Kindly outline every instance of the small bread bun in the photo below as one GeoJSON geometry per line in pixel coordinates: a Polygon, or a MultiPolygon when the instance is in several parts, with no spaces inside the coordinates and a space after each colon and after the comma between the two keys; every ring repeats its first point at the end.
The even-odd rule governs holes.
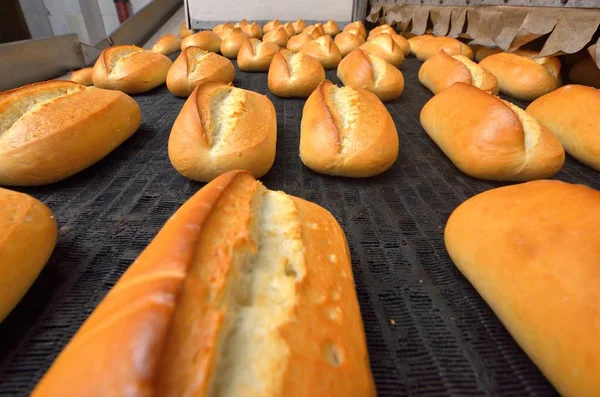
{"type": "Polygon", "coordinates": [[[217,25],[211,30],[216,34],[222,39],[224,39],[234,28],[234,26],[229,22],[225,22],[227,23],[217,25]]]}
{"type": "Polygon", "coordinates": [[[262,29],[258,23],[256,22],[252,22],[254,23],[249,23],[242,27],[242,31],[248,35],[250,37],[261,39],[263,35],[262,29]]]}
{"type": "Polygon", "coordinates": [[[379,33],[375,34],[371,34],[367,40],[367,42],[374,40],[377,37],[383,34],[389,34],[397,45],[399,46],[403,53],[404,57],[407,57],[410,53],[410,45],[407,39],[402,36],[395,33],[388,33],[384,31],[380,31],[379,33]]]}
{"type": "Polygon", "coordinates": [[[573,65],[569,72],[569,79],[574,83],[581,84],[597,88],[600,88],[600,70],[593,59],[589,55],[584,58],[573,65]]]}
{"type": "Polygon", "coordinates": [[[93,67],[87,67],[72,72],[71,76],[70,76],[69,80],[77,83],[83,85],[88,86],[93,85],[92,77],[93,71],[93,67]]]}
{"type": "Polygon", "coordinates": [[[500,53],[493,55],[487,57],[481,61],[480,66],[486,69],[495,75],[498,80],[499,87],[501,92],[514,98],[531,101],[539,97],[560,87],[560,61],[554,56],[529,59],[537,53],[520,52],[521,55],[509,53],[500,53]]]}
{"type": "Polygon", "coordinates": [[[397,33],[394,28],[387,24],[383,24],[376,27],[369,32],[368,37],[369,38],[374,37],[380,34],[384,33],[392,35],[397,34],[397,33]]]}
{"type": "Polygon", "coordinates": [[[276,29],[278,27],[282,25],[278,19],[267,22],[263,27],[263,34],[265,34],[272,30],[276,29]]]}
{"type": "Polygon", "coordinates": [[[419,71],[418,76],[420,82],[431,91],[436,94],[448,88],[454,83],[459,82],[470,84],[486,92],[497,95],[499,90],[497,79],[493,74],[474,62],[462,55],[449,56],[445,51],[440,50],[440,52],[423,63],[419,71]]]}
{"type": "Polygon", "coordinates": [[[388,34],[380,34],[365,43],[359,47],[363,50],[378,55],[399,69],[404,60],[404,54],[402,49],[396,43],[392,36],[388,34]]]}
{"type": "Polygon", "coordinates": [[[368,91],[349,87],[340,88],[328,80],[324,80],[307,100],[303,110],[300,140],[300,156],[304,164],[314,171],[330,175],[353,177],[367,177],[379,174],[391,167],[397,159],[399,148],[398,134],[393,121],[384,104],[372,93],[368,91]]]}
{"type": "Polygon", "coordinates": [[[277,125],[275,108],[266,96],[219,82],[205,82],[197,87],[187,100],[175,122],[169,138],[168,151],[170,159],[175,169],[186,177],[193,180],[207,182],[227,171],[241,169],[251,172],[257,178],[267,173],[274,162],[277,136],[277,125]]]}
{"type": "Polygon", "coordinates": [[[249,36],[239,28],[234,28],[222,41],[220,47],[220,52],[228,58],[232,59],[236,59],[238,55],[241,45],[245,42],[248,37],[249,36]]]}
{"type": "Polygon", "coordinates": [[[468,84],[456,83],[449,88],[436,95],[426,103],[421,112],[420,119],[424,130],[458,168],[472,177],[490,180],[507,181],[526,181],[536,179],[548,178],[556,174],[562,168],[565,158],[564,149],[556,137],[533,117],[515,105],[487,93],[468,84]]]}
{"type": "Polygon", "coordinates": [[[213,52],[220,52],[220,48],[222,41],[220,36],[213,32],[208,30],[206,31],[201,31],[183,39],[181,46],[182,51],[189,47],[197,47],[206,51],[213,52]]]}
{"type": "Polygon", "coordinates": [[[325,31],[324,27],[322,23],[315,23],[314,26],[319,32],[321,36],[324,35],[325,35],[325,31]]]}
{"type": "Polygon", "coordinates": [[[364,41],[366,41],[366,37],[359,28],[355,27],[350,27],[352,28],[344,29],[343,32],[345,33],[349,33],[355,35],[359,37],[364,41]]]}
{"type": "Polygon", "coordinates": [[[186,22],[182,22],[180,26],[180,28],[179,35],[182,39],[191,35],[195,33],[194,32],[192,29],[188,29],[187,26],[186,22]]]}
{"type": "Polygon", "coordinates": [[[283,25],[283,26],[288,36],[288,38],[290,38],[296,34],[292,23],[290,22],[288,22],[283,25]]]}
{"type": "Polygon", "coordinates": [[[342,32],[336,36],[334,40],[335,43],[338,47],[343,57],[347,56],[350,53],[361,46],[366,41],[360,36],[352,33],[346,32],[342,32]]]}
{"type": "Polygon", "coordinates": [[[234,80],[235,70],[233,64],[228,59],[213,52],[208,52],[196,47],[188,47],[180,54],[173,64],[168,73],[166,83],[168,88],[174,95],[182,97],[188,97],[196,86],[206,81],[217,81],[225,83],[230,83],[234,80]]]}
{"type": "Polygon", "coordinates": [[[374,93],[380,100],[385,101],[393,100],[399,97],[402,93],[404,89],[404,79],[402,74],[399,70],[379,56],[364,51],[360,49],[356,49],[341,61],[337,70],[337,76],[344,85],[357,89],[363,89],[374,93]]]}
{"type": "MultiPolygon", "coordinates": [[[[424,61],[439,53],[440,49],[444,51],[449,55],[464,55],[470,59],[474,59],[473,52],[469,46],[454,38],[442,36],[441,37],[429,36],[421,36],[420,41],[416,41],[417,45],[410,44],[411,46],[411,50],[417,57],[420,61],[424,61]]],[[[417,39],[416,37],[411,40],[417,39]]]]}
{"type": "Polygon", "coordinates": [[[329,35],[333,37],[335,37],[340,31],[340,30],[338,26],[334,20],[328,20],[323,26],[324,31],[325,35],[329,35]]]}
{"type": "Polygon", "coordinates": [[[406,40],[409,42],[410,48],[410,52],[412,55],[416,56],[418,55],[416,54],[421,52],[421,48],[424,44],[426,42],[434,38],[435,36],[428,34],[424,34],[426,35],[420,35],[409,38],[406,40]]]}
{"type": "Polygon", "coordinates": [[[179,51],[180,51],[182,43],[182,39],[175,36],[176,35],[169,34],[168,35],[162,36],[154,45],[151,50],[153,52],[159,53],[167,56],[179,51]]]}
{"type": "Polygon", "coordinates": [[[357,21],[349,23],[345,26],[344,25],[343,31],[347,31],[351,32],[354,29],[358,29],[358,31],[363,38],[366,38],[366,30],[362,21],[357,21]]]}
{"type": "Polygon", "coordinates": [[[274,57],[268,72],[268,85],[271,92],[280,97],[298,97],[307,98],[325,78],[325,72],[323,67],[319,61],[312,57],[301,53],[295,54],[286,49],[281,49],[274,57]]]}
{"type": "Polygon", "coordinates": [[[303,32],[301,33],[296,35],[290,38],[287,43],[286,48],[292,52],[295,53],[299,52],[300,48],[306,43],[312,40],[313,40],[313,38],[310,34],[303,32]]]}
{"type": "Polygon", "coordinates": [[[476,62],[479,62],[488,56],[502,52],[504,51],[499,48],[490,48],[480,45],[470,45],[471,48],[474,53],[475,58],[476,62]]]}
{"type": "Polygon", "coordinates": [[[335,69],[342,59],[340,50],[329,35],[323,35],[317,39],[307,42],[301,47],[299,51],[316,59],[322,64],[325,69],[335,69]]]}
{"type": "Polygon", "coordinates": [[[261,42],[260,40],[253,38],[248,38],[242,45],[238,54],[237,62],[240,70],[247,72],[267,72],[274,57],[280,48],[277,44],[269,42],[261,42]]]}
{"type": "Polygon", "coordinates": [[[263,42],[271,42],[276,44],[280,47],[285,48],[289,39],[289,37],[284,27],[280,26],[270,31],[263,36],[263,42]]]}
{"type": "Polygon", "coordinates": [[[242,28],[248,25],[249,24],[247,20],[246,19],[242,19],[242,20],[234,24],[233,28],[242,28]]]}
{"type": "Polygon", "coordinates": [[[323,35],[324,33],[321,32],[321,29],[313,25],[308,25],[303,31],[303,32],[308,34],[314,39],[315,39],[323,35]]]}
{"type": "Polygon", "coordinates": [[[144,50],[136,46],[131,45],[110,47],[102,51],[94,66],[92,77],[93,82],[96,87],[122,91],[129,94],[143,93],[165,83],[168,71],[172,64],[172,61],[164,55],[144,50]]]}
{"type": "Polygon", "coordinates": [[[303,31],[306,26],[306,25],[303,19],[300,19],[292,23],[292,25],[294,28],[295,34],[299,34],[303,31]]]}

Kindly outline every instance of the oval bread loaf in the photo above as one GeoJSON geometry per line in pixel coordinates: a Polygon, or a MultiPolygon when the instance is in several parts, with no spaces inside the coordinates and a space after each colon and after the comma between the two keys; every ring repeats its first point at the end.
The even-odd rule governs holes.
{"type": "Polygon", "coordinates": [[[87,67],[72,72],[69,80],[82,85],[87,86],[93,85],[92,77],[93,71],[93,67],[87,67]]]}
{"type": "Polygon", "coordinates": [[[221,37],[217,34],[212,31],[205,30],[194,34],[184,39],[181,44],[181,51],[183,51],[189,47],[197,47],[203,50],[211,52],[219,53],[222,41],[221,37]]]}
{"type": "Polygon", "coordinates": [[[254,38],[250,38],[244,43],[243,43],[238,54],[237,63],[240,70],[248,72],[267,72],[274,57],[280,48],[277,44],[268,42],[262,42],[259,40],[254,38]]]}
{"type": "Polygon", "coordinates": [[[362,50],[379,56],[399,69],[404,60],[404,55],[403,51],[389,34],[380,34],[360,46],[362,50]]]}
{"type": "Polygon", "coordinates": [[[182,39],[171,34],[167,34],[169,35],[162,36],[154,45],[151,50],[153,52],[168,56],[176,52],[180,51],[182,43],[182,39]]]}
{"type": "Polygon", "coordinates": [[[344,31],[335,37],[334,41],[340,50],[342,57],[346,56],[366,42],[363,37],[344,31]]]}
{"type": "Polygon", "coordinates": [[[269,69],[268,76],[268,85],[271,92],[280,97],[302,97],[307,98],[325,78],[325,72],[323,67],[319,61],[312,57],[301,53],[294,54],[286,49],[281,49],[274,57],[269,69]]]}
{"type": "Polygon", "coordinates": [[[329,35],[324,35],[316,39],[309,41],[302,46],[299,51],[316,59],[322,64],[325,69],[336,69],[342,58],[340,50],[329,35]]]}

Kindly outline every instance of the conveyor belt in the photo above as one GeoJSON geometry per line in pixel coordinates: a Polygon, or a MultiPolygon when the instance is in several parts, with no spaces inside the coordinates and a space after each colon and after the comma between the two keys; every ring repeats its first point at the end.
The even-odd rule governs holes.
{"type": "MultiPolygon", "coordinates": [[[[555,391],[513,340],[489,308],[451,262],[444,248],[443,231],[448,216],[464,199],[501,184],[472,179],[458,171],[419,126],[419,111],[431,95],[417,80],[418,62],[412,57],[402,67],[407,87],[401,98],[386,105],[397,125],[401,146],[398,161],[388,172],[376,177],[358,180],[325,176],[313,172],[302,165],[298,153],[301,114],[304,100],[278,98],[268,92],[266,74],[236,73],[235,86],[267,94],[277,108],[278,136],[276,161],[271,171],[262,179],[266,186],[311,200],[330,210],[343,226],[350,245],[357,290],[365,325],[372,368],[380,396],[496,395],[513,396],[556,395],[555,391]]],[[[26,396],[77,329],[174,211],[203,185],[184,178],[171,167],[167,153],[167,140],[172,125],[185,100],[172,96],[164,86],[143,95],[134,96],[142,108],[143,124],[135,135],[101,162],[68,180],[47,187],[19,189],[45,202],[54,212],[60,228],[57,247],[48,264],[27,295],[0,328],[0,396],[26,396]]],[[[558,179],[582,183],[600,189],[598,174],[569,157],[558,179]]],[[[327,72],[328,78],[338,82],[334,72],[327,72]]]]}

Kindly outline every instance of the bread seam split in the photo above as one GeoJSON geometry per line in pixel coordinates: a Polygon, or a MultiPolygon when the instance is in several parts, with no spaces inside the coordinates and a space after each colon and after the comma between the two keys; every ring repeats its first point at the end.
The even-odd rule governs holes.
{"type": "Polygon", "coordinates": [[[246,95],[245,90],[233,87],[229,87],[228,89],[218,90],[212,93],[209,101],[210,107],[209,146],[216,152],[220,151],[227,142],[227,138],[235,129],[243,114],[247,112],[244,105],[246,101],[246,95]]]}
{"type": "Polygon", "coordinates": [[[533,117],[529,115],[523,110],[517,106],[501,98],[499,98],[504,103],[515,113],[521,123],[524,137],[524,147],[525,155],[523,159],[523,163],[515,173],[518,174],[522,172],[530,163],[530,159],[534,148],[537,144],[539,142],[541,125],[533,117]],[[531,126],[531,129],[526,127],[531,126]]]}
{"type": "Polygon", "coordinates": [[[480,88],[482,87],[483,79],[483,73],[477,73],[482,71],[477,69],[479,67],[476,63],[472,61],[467,57],[463,55],[454,55],[451,57],[458,61],[467,69],[471,76],[471,82],[475,87],[480,88]]]}
{"type": "Polygon", "coordinates": [[[115,69],[127,59],[138,53],[144,50],[140,48],[136,48],[128,47],[126,51],[123,49],[118,49],[119,53],[125,52],[127,54],[118,56],[117,54],[112,55],[110,61],[105,64],[110,74],[115,69]]]}
{"type": "Polygon", "coordinates": [[[349,139],[348,135],[356,123],[359,115],[360,97],[356,91],[350,87],[337,87],[336,85],[332,84],[328,94],[331,98],[331,102],[334,106],[334,111],[339,119],[340,123],[337,127],[340,144],[340,153],[345,154],[348,149],[347,143],[349,139]]]}

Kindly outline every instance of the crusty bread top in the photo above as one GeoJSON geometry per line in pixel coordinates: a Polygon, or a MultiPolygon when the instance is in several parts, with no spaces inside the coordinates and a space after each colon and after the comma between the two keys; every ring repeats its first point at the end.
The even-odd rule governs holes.
{"type": "Polygon", "coordinates": [[[266,23],[263,27],[263,33],[265,34],[270,31],[277,28],[277,27],[281,26],[280,20],[276,19],[266,23]]]}
{"type": "Polygon", "coordinates": [[[254,58],[272,57],[278,52],[280,48],[277,44],[270,42],[262,42],[255,38],[248,38],[246,42],[241,46],[238,56],[242,56],[239,54],[244,54],[244,56],[250,56],[254,58]]]}
{"type": "Polygon", "coordinates": [[[286,46],[287,49],[293,52],[298,52],[301,47],[306,43],[312,40],[313,39],[311,35],[305,32],[296,35],[290,38],[286,46]]]}
{"type": "Polygon", "coordinates": [[[175,52],[181,47],[182,39],[172,34],[168,34],[161,37],[154,45],[151,50],[153,52],[161,53],[164,55],[168,55],[171,53],[175,52]]]}
{"type": "Polygon", "coordinates": [[[319,28],[313,25],[309,25],[303,29],[303,33],[307,33],[308,34],[314,39],[315,39],[323,35],[319,28]]]}
{"type": "Polygon", "coordinates": [[[302,53],[293,53],[290,51],[285,49],[281,49],[278,54],[280,54],[286,65],[289,77],[293,79],[297,74],[301,72],[305,72],[304,67],[305,64],[312,66],[317,64],[321,66],[319,62],[314,58],[309,56],[302,53]]]}
{"type": "Polygon", "coordinates": [[[93,83],[92,81],[93,67],[86,67],[81,69],[73,71],[71,75],[69,80],[79,84],[86,85],[92,85],[93,83]]]}
{"type": "Polygon", "coordinates": [[[388,71],[392,68],[402,74],[398,70],[382,58],[374,54],[371,54],[359,48],[357,48],[342,60],[338,68],[338,76],[362,78],[368,73],[370,76],[363,81],[371,80],[376,88],[387,76],[388,71]]]}
{"type": "Polygon", "coordinates": [[[288,38],[294,36],[295,34],[295,30],[291,22],[286,22],[288,23],[283,24],[283,27],[286,32],[288,36],[288,38]]]}
{"type": "Polygon", "coordinates": [[[240,21],[235,23],[234,26],[235,27],[243,28],[245,26],[249,24],[249,23],[245,18],[240,21]]]}
{"type": "Polygon", "coordinates": [[[209,52],[196,47],[188,47],[183,51],[182,55],[186,60],[187,75],[189,80],[194,81],[201,76],[205,76],[207,74],[206,65],[211,65],[209,68],[222,67],[222,65],[231,63],[228,59],[213,52],[209,52]]]}
{"type": "Polygon", "coordinates": [[[243,32],[247,34],[248,36],[256,38],[262,38],[263,33],[262,30],[261,26],[256,22],[252,22],[245,25],[241,27],[243,32]]]}
{"type": "Polygon", "coordinates": [[[187,37],[181,42],[181,48],[182,50],[188,47],[193,47],[191,46],[199,47],[206,50],[215,49],[219,47],[222,41],[221,36],[209,30],[204,30],[187,37]]]}
{"type": "Polygon", "coordinates": [[[144,51],[142,48],[132,45],[124,45],[120,46],[116,46],[108,48],[103,51],[102,56],[106,70],[110,73],[121,65],[130,57],[144,51]]]}
{"type": "Polygon", "coordinates": [[[279,44],[283,44],[284,48],[289,38],[288,34],[283,26],[279,26],[266,33],[263,37],[263,41],[274,42],[279,44]]]}
{"type": "Polygon", "coordinates": [[[300,19],[292,23],[293,28],[294,26],[295,34],[298,34],[302,32],[306,26],[306,25],[303,19],[300,19]]]}
{"type": "Polygon", "coordinates": [[[359,34],[363,36],[363,38],[366,38],[366,30],[362,21],[357,21],[349,23],[345,26],[344,25],[343,31],[350,31],[353,29],[358,29],[359,34]]]}
{"type": "Polygon", "coordinates": [[[326,35],[334,36],[338,34],[340,30],[338,26],[334,20],[328,20],[327,22],[323,24],[323,28],[326,35]]]}
{"type": "Polygon", "coordinates": [[[315,54],[319,54],[319,56],[335,56],[339,54],[340,59],[341,57],[340,50],[329,35],[323,35],[316,39],[306,42],[300,49],[300,51],[309,55],[315,54]]]}
{"type": "Polygon", "coordinates": [[[378,26],[369,32],[368,37],[374,37],[378,35],[384,33],[391,34],[397,34],[397,33],[394,28],[387,24],[383,24],[378,26]]]}

